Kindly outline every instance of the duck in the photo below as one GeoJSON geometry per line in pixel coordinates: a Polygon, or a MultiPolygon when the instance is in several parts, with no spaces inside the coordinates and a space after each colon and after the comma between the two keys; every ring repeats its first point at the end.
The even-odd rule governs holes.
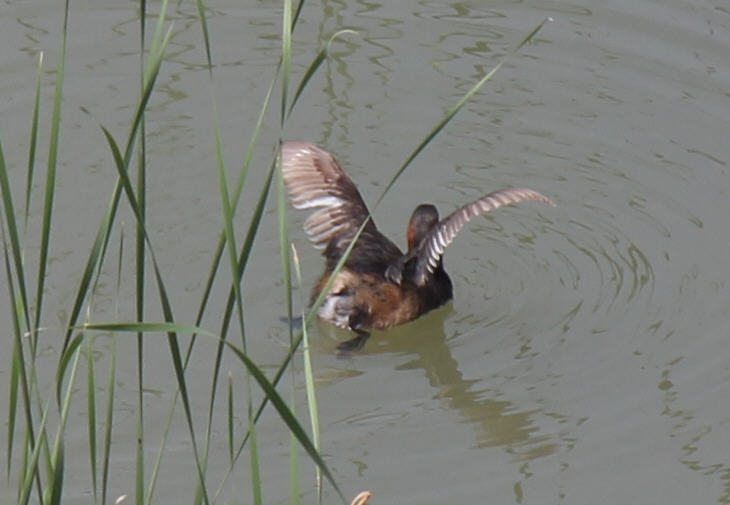
{"type": "Polygon", "coordinates": [[[453,298],[453,283],[444,268],[443,254],[469,220],[477,216],[520,201],[535,200],[554,206],[553,201],[539,192],[526,188],[500,189],[462,206],[441,220],[435,205],[424,203],[417,206],[410,217],[406,230],[407,249],[405,253],[392,241],[379,231],[357,187],[330,151],[314,143],[298,140],[282,142],[280,153],[282,175],[293,208],[312,212],[303,223],[304,230],[315,247],[323,250],[326,267],[311,291],[310,305],[317,300],[329,281],[336,267],[360,229],[362,230],[343,265],[333,280],[317,312],[319,319],[355,333],[355,337],[338,345],[339,351],[353,351],[362,347],[373,330],[383,330],[415,319],[443,305],[453,298]]]}

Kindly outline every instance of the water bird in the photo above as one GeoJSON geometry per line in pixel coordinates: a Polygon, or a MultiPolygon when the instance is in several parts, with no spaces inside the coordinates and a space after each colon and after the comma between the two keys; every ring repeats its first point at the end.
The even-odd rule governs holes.
{"type": "Polygon", "coordinates": [[[311,304],[318,298],[342,256],[361,227],[362,231],[343,266],[336,276],[317,314],[319,319],[353,331],[357,336],[338,345],[338,350],[349,351],[362,347],[372,329],[386,329],[414,319],[444,304],[453,297],[453,285],[443,266],[444,251],[468,221],[474,217],[507,205],[526,200],[536,200],[555,205],[550,199],[538,192],[527,188],[511,188],[495,191],[461,207],[440,221],[436,206],[422,203],[413,212],[406,230],[408,251],[404,254],[398,246],[378,230],[362,197],[353,181],[341,167],[331,152],[313,143],[302,141],[285,141],[281,148],[281,166],[284,181],[294,209],[314,209],[304,224],[304,229],[315,247],[322,249],[326,261],[325,270],[311,291],[311,304]]]}

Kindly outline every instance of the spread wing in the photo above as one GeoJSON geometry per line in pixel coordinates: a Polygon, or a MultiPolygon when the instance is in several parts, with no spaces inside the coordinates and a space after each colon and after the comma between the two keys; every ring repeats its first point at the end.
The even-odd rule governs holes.
{"type": "Polygon", "coordinates": [[[426,282],[428,275],[433,274],[438,265],[445,250],[468,221],[474,217],[491,211],[503,206],[526,200],[539,200],[552,206],[556,205],[549,198],[533,190],[525,188],[509,188],[493,192],[473,202],[463,206],[442,220],[431,230],[418,247],[416,252],[417,260],[414,278],[414,282],[418,285],[422,285],[426,282]]]}
{"type": "MultiPolygon", "coordinates": [[[[305,220],[304,229],[317,248],[326,248],[323,254],[327,259],[327,268],[333,268],[351,242],[352,239],[369,215],[367,207],[353,182],[340,166],[329,151],[312,143],[301,141],[288,141],[283,143],[281,151],[282,172],[293,206],[298,209],[317,209],[305,220]]],[[[400,249],[377,229],[371,218],[367,223],[347,261],[348,268],[358,271],[385,271],[389,264],[403,255],[400,249]]]]}
{"type": "MultiPolygon", "coordinates": [[[[309,237],[317,248],[324,248],[334,239],[346,246],[368,216],[369,212],[356,186],[340,166],[330,152],[312,143],[301,141],[287,141],[282,144],[281,155],[283,177],[293,205],[296,209],[307,209],[318,208],[305,221],[304,228],[309,237]]],[[[371,221],[365,229],[374,226],[371,221]]]]}

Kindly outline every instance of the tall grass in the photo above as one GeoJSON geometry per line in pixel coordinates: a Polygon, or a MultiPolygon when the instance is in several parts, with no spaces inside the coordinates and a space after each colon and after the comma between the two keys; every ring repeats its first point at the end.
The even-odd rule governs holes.
{"type": "MultiPolygon", "coordinates": [[[[264,119],[279,89],[279,126],[283,127],[303,92],[327,57],[332,40],[351,31],[336,32],[311,62],[296,86],[291,86],[292,35],[305,2],[283,1],[281,52],[233,186],[228,184],[216,99],[212,91],[215,77],[213,53],[203,0],[195,0],[211,84],[211,118],[221,212],[221,232],[195,318],[189,324],[176,317],[162,266],[159,262],[146,219],[146,202],[155,196],[148,193],[145,115],[173,32],[166,15],[167,0],[160,4],[152,36],[146,39],[147,2],[139,0],[140,33],[140,91],[124,137],[118,138],[102,125],[116,182],[100,219],[70,306],[51,388],[41,382],[38,348],[44,333],[45,284],[50,264],[59,144],[62,138],[61,122],[69,4],[65,4],[49,130],[47,167],[43,175],[43,207],[38,258],[27,259],[23,236],[28,222],[36,171],[43,56],[39,56],[28,138],[29,145],[22,216],[17,212],[0,137],[0,195],[3,201],[0,229],[12,332],[8,397],[6,480],[12,484],[17,504],[35,503],[56,505],[64,502],[64,486],[69,476],[65,444],[70,411],[81,401],[76,378],[85,370],[85,387],[89,480],[95,503],[108,504],[114,451],[112,439],[116,424],[117,337],[136,336],[136,372],[135,440],[134,501],[139,505],[170,500],[155,494],[173,420],[182,418],[187,428],[196,480],[195,504],[217,503],[245,448],[249,455],[251,502],[265,503],[256,427],[266,406],[271,405],[291,433],[291,503],[299,503],[299,446],[316,467],[318,493],[325,479],[341,501],[347,501],[320,452],[319,421],[307,330],[324,295],[302,316],[303,328],[295,331],[292,321],[292,265],[286,215],[286,197],[275,154],[250,209],[252,217],[240,238],[234,220],[255,151],[260,141],[264,119]],[[273,185],[276,189],[282,274],[289,319],[290,346],[273,376],[267,376],[248,353],[242,281],[273,185]],[[104,265],[116,265],[117,290],[120,294],[125,234],[117,214],[121,205],[126,205],[134,217],[134,272],[136,321],[94,322],[91,308],[104,265]],[[143,394],[145,387],[145,337],[158,333],[165,334],[177,385],[158,441],[148,439],[143,394]],[[216,348],[216,357],[210,370],[208,411],[201,427],[192,412],[187,368],[200,337],[216,348]],[[310,435],[295,414],[294,373],[288,403],[276,389],[302,344],[310,435]],[[224,404],[228,462],[225,474],[210,475],[211,437],[218,428],[214,412],[224,404]],[[226,353],[235,358],[246,372],[245,391],[239,392],[229,378],[226,399],[217,398],[223,357],[226,353]],[[229,286],[219,328],[214,331],[201,328],[216,280],[229,286]],[[145,298],[146,285],[154,285],[161,313],[149,314],[151,304],[145,298]],[[109,366],[104,371],[97,366],[93,355],[104,352],[109,366]],[[112,334],[110,347],[97,349],[98,335],[112,334]],[[246,433],[236,434],[234,417],[246,418],[246,433]],[[227,339],[232,325],[241,337],[240,343],[227,339]],[[109,244],[119,236],[119,250],[111,255],[109,244]],[[220,269],[224,256],[228,262],[228,276],[220,269]],[[263,400],[255,403],[255,388],[263,392],[263,400]],[[33,287],[27,273],[32,271],[38,272],[33,287]],[[154,452],[151,468],[145,457],[154,452]],[[183,349],[182,335],[191,337],[183,349]]],[[[490,79],[501,63],[473,87],[424,138],[392,178],[377,203],[381,201],[412,160],[447,125],[474,93],[490,79]]],[[[545,23],[538,25],[512,52],[519,50],[545,23]]],[[[364,504],[371,495],[362,492],[354,502],[364,504]]],[[[301,274],[295,257],[295,277],[300,284],[301,274]]],[[[49,338],[43,345],[55,345],[49,338]]],[[[73,466],[74,477],[81,470],[73,466]]]]}

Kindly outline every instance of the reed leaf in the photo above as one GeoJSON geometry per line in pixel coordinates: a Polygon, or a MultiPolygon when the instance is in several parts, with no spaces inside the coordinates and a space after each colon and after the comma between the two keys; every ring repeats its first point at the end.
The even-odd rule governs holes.
{"type": "MultiPolygon", "coordinates": [[[[80,355],[79,349],[83,341],[82,335],[77,335],[71,342],[61,359],[62,363],[70,365],[70,374],[65,393],[62,399],[59,403],[61,410],[59,422],[51,459],[52,465],[52,469],[51,484],[49,488],[49,499],[47,500],[50,505],[59,505],[62,501],[62,495],[64,479],[65,463],[65,457],[64,440],[66,427],[72,399],[75,388],[75,381],[80,355]]],[[[63,373],[57,380],[63,381],[63,373]]]]}
{"type": "Polygon", "coordinates": [[[195,0],[195,4],[201,25],[202,32],[208,68],[210,76],[212,77],[212,54],[209,34],[206,15],[205,17],[205,6],[202,0],[195,0]]]}
{"type": "MultiPolygon", "coordinates": [[[[40,478],[38,470],[38,461],[41,451],[42,443],[31,444],[32,449],[27,460],[23,462],[23,467],[21,485],[19,486],[18,499],[17,501],[18,505],[27,505],[29,501],[32,490],[33,482],[37,482],[39,501],[42,505],[46,502],[43,497],[43,490],[40,484],[40,478]]],[[[42,415],[38,427],[39,433],[45,430],[50,402],[50,397],[42,410],[42,415]]]]}
{"type": "Polygon", "coordinates": [[[94,350],[94,338],[92,337],[87,340],[87,344],[85,353],[86,357],[87,373],[87,425],[89,449],[89,457],[91,477],[92,489],[94,500],[98,502],[97,461],[96,419],[96,402],[95,369],[93,356],[94,350]]]}
{"type": "Polygon", "coordinates": [[[56,387],[56,399],[59,406],[62,404],[62,389],[65,375],[71,359],[75,358],[75,352],[82,342],[82,336],[79,334],[71,340],[70,344],[62,354],[56,373],[55,381],[56,387]]]}
{"type": "Polygon", "coordinates": [[[343,29],[336,32],[331,36],[323,49],[319,52],[315,58],[310,64],[307,70],[301,80],[292,99],[287,115],[287,119],[290,116],[299,98],[311,79],[322,64],[328,57],[331,44],[336,39],[346,34],[353,34],[358,35],[357,31],[350,29],[343,29]]]}
{"type": "Polygon", "coordinates": [[[281,168],[277,172],[277,204],[278,224],[280,248],[281,268],[285,291],[286,309],[286,313],[289,324],[290,345],[293,340],[292,313],[292,293],[291,272],[289,250],[289,244],[287,220],[286,210],[287,204],[287,198],[281,168]]]}
{"type": "MultiPolygon", "coordinates": [[[[93,273],[98,263],[102,261],[104,256],[123,187],[121,178],[118,178],[106,209],[98,228],[90,253],[87,259],[67,325],[67,332],[65,336],[63,350],[67,345],[74,327],[76,326],[93,278],[93,273]]],[[[162,60],[162,56],[169,42],[171,34],[171,26],[160,43],[152,44],[157,49],[154,53],[150,51],[150,59],[147,64],[152,70],[146,72],[145,85],[137,105],[126,143],[123,166],[128,167],[131,159],[144,110],[148,103],[162,60]]],[[[162,8],[163,12],[168,0],[164,0],[162,8]]]]}
{"type": "Polygon", "coordinates": [[[286,109],[289,81],[291,54],[292,15],[292,11],[291,0],[283,0],[283,7],[282,36],[281,63],[281,74],[282,84],[281,107],[281,115],[280,119],[282,129],[286,119],[286,109]]]}
{"type": "Polygon", "coordinates": [[[33,176],[34,176],[36,151],[38,135],[39,112],[40,106],[40,90],[43,71],[43,61],[44,53],[41,51],[39,55],[36,78],[36,83],[31,120],[31,127],[29,137],[28,162],[27,166],[25,199],[24,220],[24,227],[27,228],[31,200],[33,176]]]}
{"type": "Polygon", "coordinates": [[[13,343],[8,398],[7,439],[7,444],[6,477],[9,481],[12,465],[12,459],[15,435],[15,426],[17,417],[18,399],[18,392],[20,380],[20,375],[24,372],[22,352],[20,333],[21,335],[19,316],[17,308],[16,297],[7,246],[4,223],[0,222],[0,228],[2,231],[4,264],[7,278],[8,298],[11,302],[12,306],[15,310],[11,311],[14,338],[13,343]]]}
{"type": "MultiPolygon", "coordinates": [[[[3,239],[5,246],[5,250],[7,255],[7,239],[9,239],[12,258],[18,285],[18,294],[22,303],[22,310],[26,328],[30,331],[31,326],[30,317],[28,310],[29,306],[25,278],[25,271],[23,263],[23,257],[16,216],[8,174],[7,167],[5,160],[1,141],[0,144],[0,195],[2,199],[5,221],[3,224],[3,239]],[[4,226],[7,225],[7,233],[4,226]]],[[[16,293],[11,293],[10,300],[16,300],[16,293]]],[[[8,280],[12,274],[8,270],[8,280]]]]}
{"type": "MultiPolygon", "coordinates": [[[[20,387],[21,401],[25,418],[25,435],[23,455],[27,454],[26,448],[30,447],[31,452],[35,452],[47,447],[45,436],[45,422],[41,424],[38,438],[36,434],[31,405],[31,389],[23,347],[23,336],[20,324],[22,298],[17,296],[12,275],[4,224],[0,223],[0,228],[2,232],[5,270],[8,283],[9,298],[15,309],[11,314],[13,325],[13,358],[9,398],[8,447],[8,458],[11,457],[16,419],[18,383],[20,387]]],[[[35,481],[39,498],[42,502],[43,488],[40,477],[36,467],[39,453],[37,452],[33,463],[24,460],[21,466],[20,481],[24,483],[29,479],[28,483],[35,481]]],[[[24,494],[25,484],[19,488],[18,494],[19,498],[24,494]]],[[[10,473],[10,459],[7,472],[10,473]]],[[[30,488],[25,499],[27,500],[30,492],[30,488]]],[[[47,459],[46,463],[50,466],[47,459]]]]}
{"type": "Polygon", "coordinates": [[[233,457],[234,453],[233,449],[234,445],[234,414],[235,410],[234,395],[234,388],[232,374],[229,373],[228,377],[227,400],[227,436],[229,459],[230,464],[233,465],[233,457]]]}
{"type": "Polygon", "coordinates": [[[116,374],[116,338],[112,335],[112,345],[109,360],[110,360],[106,386],[106,398],[103,447],[102,463],[101,504],[107,503],[107,498],[109,483],[109,475],[111,456],[111,444],[114,415],[115,382],[116,374]]]}
{"type": "Polygon", "coordinates": [[[157,322],[141,321],[143,322],[132,321],[127,322],[108,322],[86,323],[79,327],[85,330],[90,330],[108,332],[131,332],[136,333],[140,332],[145,333],[153,332],[168,333],[190,333],[194,332],[203,335],[215,337],[217,335],[200,327],[189,324],[163,321],[157,322]]]}
{"type": "MultiPolygon", "coordinates": [[[[64,2],[64,15],[58,59],[51,123],[43,212],[40,249],[38,267],[37,287],[35,301],[35,316],[32,330],[39,328],[44,297],[46,274],[48,263],[48,255],[50,244],[50,236],[53,206],[56,184],[56,174],[60,128],[62,99],[65,67],[66,46],[69,12],[69,0],[64,2]]],[[[35,355],[37,332],[32,331],[30,336],[33,356],[35,355]]]]}
{"type": "MultiPolygon", "coordinates": [[[[139,206],[126,171],[126,164],[113,137],[106,128],[102,127],[111,150],[122,186],[135,216],[149,250],[154,275],[163,312],[165,323],[173,323],[174,319],[171,307],[159,266],[144,225],[139,206]]],[[[203,494],[206,505],[209,501],[205,488],[204,475],[194,429],[184,373],[183,362],[177,336],[173,329],[167,332],[168,342],[188,427],[190,434],[200,484],[203,488],[203,494]]]]}
{"type": "Polygon", "coordinates": [[[516,46],[512,49],[486,74],[450,109],[444,117],[427,135],[395,173],[377,200],[375,206],[376,208],[389,191],[393,185],[410,164],[420,153],[446,126],[462,108],[496,73],[504,64],[510,58],[516,53],[535,36],[538,32],[552,18],[546,18],[541,22],[516,46]]]}
{"type": "MultiPolygon", "coordinates": [[[[311,426],[313,445],[318,452],[321,451],[320,440],[320,434],[318,410],[309,342],[308,337],[307,325],[305,319],[304,308],[301,313],[302,325],[302,333],[303,353],[304,371],[307,403],[311,426]]],[[[295,246],[292,243],[292,254],[294,266],[298,286],[301,290],[302,282],[301,269],[298,254],[295,246]]],[[[316,466],[316,486],[318,497],[318,503],[321,503],[322,482],[320,469],[316,466]]],[[[306,306],[302,302],[302,307],[306,306]]]]}
{"type": "Polygon", "coordinates": [[[280,417],[285,423],[290,431],[294,434],[301,445],[321,470],[324,476],[328,480],[344,503],[346,499],[344,495],[339,488],[326,464],[293,414],[276,390],[274,384],[268,380],[264,374],[248,356],[240,349],[229,342],[225,344],[245,366],[257,382],[265,394],[267,399],[272,403],[280,417]]]}

